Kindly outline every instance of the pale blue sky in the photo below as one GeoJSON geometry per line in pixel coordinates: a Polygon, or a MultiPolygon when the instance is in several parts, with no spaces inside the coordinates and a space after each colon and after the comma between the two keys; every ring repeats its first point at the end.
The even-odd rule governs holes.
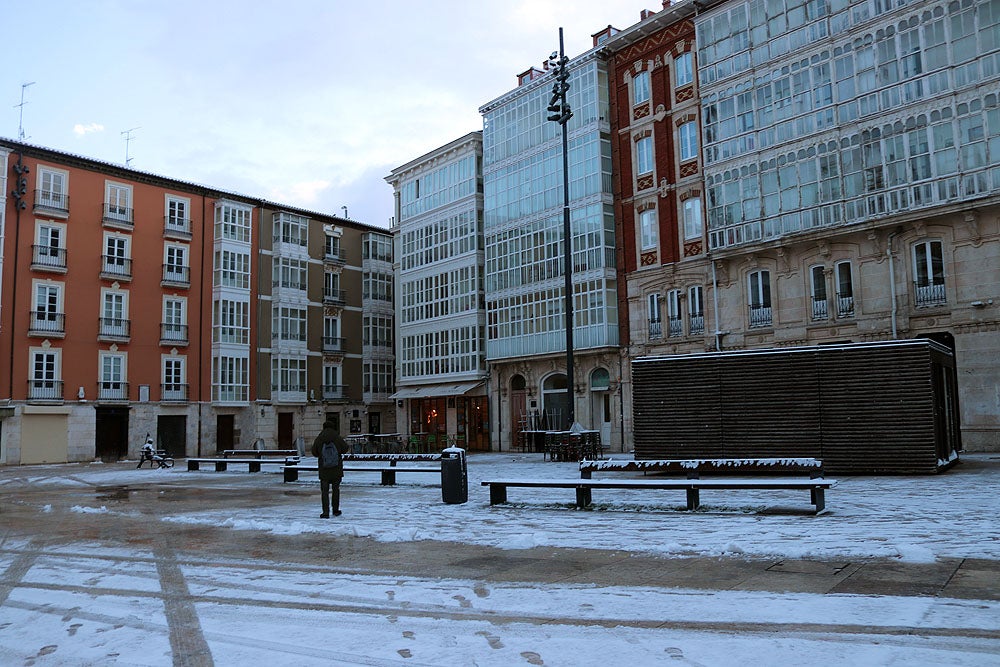
{"type": "Polygon", "coordinates": [[[43,2],[0,0],[7,49],[0,79],[0,136],[17,139],[21,85],[36,82],[25,91],[23,126],[27,142],[114,163],[126,162],[125,132],[132,129],[129,153],[132,168],[338,215],[346,205],[351,219],[386,227],[393,212],[391,188],[382,180],[392,169],[482,126],[479,106],[516,87],[516,74],[542,62],[558,45],[558,27],[564,26],[567,55],[575,56],[591,48],[591,35],[610,24],[622,30],[638,22],[641,8],[661,10],[661,0],[510,0],[369,0],[355,3],[336,0],[50,0],[43,2]]]}

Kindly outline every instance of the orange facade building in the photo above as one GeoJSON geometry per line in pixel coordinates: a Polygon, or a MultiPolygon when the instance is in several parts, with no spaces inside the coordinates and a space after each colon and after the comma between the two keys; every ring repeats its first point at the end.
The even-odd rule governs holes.
{"type": "MultiPolygon", "coordinates": [[[[269,378],[282,377],[277,363],[270,369],[272,340],[259,341],[263,317],[282,307],[272,296],[271,254],[273,222],[287,216],[278,205],[34,146],[0,139],[0,278],[0,465],[133,458],[148,432],[172,456],[197,456],[232,447],[249,447],[259,439],[265,447],[308,435],[330,414],[349,416],[369,412],[362,390],[360,342],[357,349],[356,378],[340,374],[336,396],[325,391],[322,373],[303,374],[296,390],[273,402],[269,378]],[[261,275],[268,288],[261,298],[261,275]],[[269,242],[262,253],[261,237],[269,242]]],[[[316,237],[314,266],[323,266],[323,230],[330,217],[295,214],[316,237]]],[[[341,221],[345,246],[360,250],[367,227],[341,221]]],[[[296,354],[305,359],[322,358],[322,337],[316,331],[296,354]]],[[[357,266],[357,288],[344,296],[345,307],[353,301],[360,321],[362,268],[357,266]]],[[[322,313],[324,305],[318,298],[310,310],[322,313]]]]}

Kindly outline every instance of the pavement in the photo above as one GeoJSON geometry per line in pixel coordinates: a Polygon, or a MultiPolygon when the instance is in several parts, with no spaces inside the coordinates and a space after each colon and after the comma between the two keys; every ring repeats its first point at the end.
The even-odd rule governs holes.
{"type": "MultiPolygon", "coordinates": [[[[96,486],[78,483],[79,464],[59,466],[0,468],[0,563],[10,562],[0,573],[0,617],[6,600],[36,559],[84,543],[153,554],[162,587],[174,608],[167,621],[178,628],[198,625],[190,613],[196,597],[184,583],[178,564],[266,563],[271,567],[329,568],[337,571],[434,578],[444,576],[488,583],[657,587],[706,591],[764,591],[796,593],[931,597],[976,600],[1000,600],[1000,561],[948,558],[927,564],[880,560],[859,562],[812,560],[760,560],[736,558],[667,558],[641,553],[578,548],[499,549],[479,545],[432,541],[380,542],[361,537],[331,538],[319,533],[285,534],[158,521],[164,511],[174,515],[214,508],[260,508],[302,504],[319,505],[318,488],[282,484],[271,475],[206,473],[163,476],[127,486],[96,486]],[[127,506],[128,512],[74,513],[72,522],[65,520],[71,507],[127,506]],[[40,475],[65,478],[66,483],[37,484],[40,475]]],[[[991,642],[1000,639],[1000,628],[964,629],[958,633],[943,628],[924,633],[991,642]]],[[[686,626],[697,630],[736,629],[733,624],[693,619],[686,626]]],[[[174,645],[175,654],[200,655],[206,647],[174,645]]],[[[108,470],[134,468],[134,463],[108,464],[108,470]]],[[[199,636],[188,631],[171,633],[174,638],[199,636]]]]}

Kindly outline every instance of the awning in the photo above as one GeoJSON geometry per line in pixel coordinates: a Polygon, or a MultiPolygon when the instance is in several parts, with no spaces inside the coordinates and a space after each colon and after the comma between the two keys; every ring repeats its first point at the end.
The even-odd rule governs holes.
{"type": "Polygon", "coordinates": [[[428,398],[466,395],[484,386],[485,381],[470,382],[446,384],[426,385],[416,387],[402,387],[389,397],[392,399],[428,398]]]}

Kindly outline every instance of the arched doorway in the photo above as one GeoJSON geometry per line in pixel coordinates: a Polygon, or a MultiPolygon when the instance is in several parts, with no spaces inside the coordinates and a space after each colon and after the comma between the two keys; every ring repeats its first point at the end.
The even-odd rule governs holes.
{"type": "Polygon", "coordinates": [[[607,369],[597,368],[592,371],[590,378],[591,416],[592,423],[589,428],[600,432],[601,442],[605,446],[610,443],[611,435],[611,406],[610,375],[607,369]]]}
{"type": "Polygon", "coordinates": [[[566,417],[568,413],[566,375],[559,372],[546,377],[542,384],[542,390],[543,428],[551,430],[568,430],[570,425],[566,423],[566,417]]]}

